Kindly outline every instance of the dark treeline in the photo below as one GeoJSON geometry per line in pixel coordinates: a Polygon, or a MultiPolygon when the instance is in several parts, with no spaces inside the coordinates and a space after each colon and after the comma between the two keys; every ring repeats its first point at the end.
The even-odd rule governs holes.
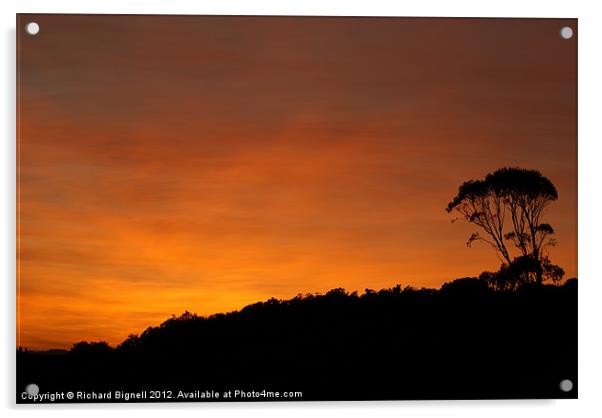
{"type": "Polygon", "coordinates": [[[242,390],[302,391],[304,400],[386,399],[545,398],[576,397],[577,387],[567,394],[559,390],[559,382],[565,378],[577,383],[577,279],[572,279],[561,285],[527,285],[511,290],[495,290],[484,279],[466,278],[447,283],[440,289],[416,289],[398,286],[378,291],[368,290],[360,295],[336,288],[323,295],[301,295],[289,300],[272,299],[245,307],[239,311],[203,317],[187,312],[129,338],[114,348],[105,343],[79,342],[65,354],[17,352],[17,397],[28,383],[37,383],[41,391],[124,390],[242,390]]]}

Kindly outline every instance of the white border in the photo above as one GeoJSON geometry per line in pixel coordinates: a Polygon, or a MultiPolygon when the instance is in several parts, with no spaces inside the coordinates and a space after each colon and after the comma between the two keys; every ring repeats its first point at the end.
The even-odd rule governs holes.
{"type": "MultiPolygon", "coordinates": [[[[363,1],[345,0],[210,0],[98,0],[94,1],[72,0],[31,0],[9,1],[0,1],[2,28],[2,95],[0,116],[4,133],[1,143],[0,217],[2,236],[0,242],[3,272],[1,308],[3,313],[0,351],[3,364],[0,385],[1,406],[9,416],[18,414],[31,415],[42,413],[52,416],[71,416],[85,414],[91,416],[126,416],[142,408],[148,416],[161,416],[170,411],[180,414],[233,416],[243,413],[247,416],[283,416],[330,415],[336,412],[346,416],[364,416],[368,414],[389,415],[469,417],[506,417],[512,415],[540,415],[548,417],[589,416],[602,416],[601,355],[602,351],[600,330],[602,285],[598,252],[600,247],[602,203],[600,181],[600,155],[602,136],[600,122],[602,108],[599,104],[602,93],[602,17],[599,6],[592,0],[579,1],[573,0],[540,2],[521,0],[510,0],[493,2],[464,0],[416,1],[412,2],[376,0],[363,1]],[[384,402],[257,404],[120,405],[104,406],[14,406],[15,288],[15,143],[15,17],[16,13],[88,13],[289,15],[406,16],[507,17],[560,17],[579,18],[579,261],[580,290],[579,311],[580,320],[579,351],[579,400],[548,401],[406,402],[384,402]]],[[[550,318],[562,313],[544,313],[550,318]]]]}

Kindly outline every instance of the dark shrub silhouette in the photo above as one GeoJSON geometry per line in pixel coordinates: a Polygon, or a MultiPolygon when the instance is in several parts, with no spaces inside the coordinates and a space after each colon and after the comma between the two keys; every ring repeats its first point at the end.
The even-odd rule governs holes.
{"type": "Polygon", "coordinates": [[[441,294],[448,294],[457,295],[461,297],[477,297],[489,291],[487,283],[482,280],[472,277],[467,277],[465,278],[457,279],[451,282],[446,283],[441,286],[441,294]]]}
{"type": "Polygon", "coordinates": [[[34,382],[44,391],[169,390],[176,396],[179,390],[241,390],[302,391],[305,400],[346,399],[409,399],[532,398],[576,397],[576,388],[570,393],[560,392],[558,385],[563,378],[577,382],[577,281],[571,278],[564,285],[514,286],[498,286],[498,290],[483,279],[463,278],[443,285],[440,290],[397,286],[377,291],[368,289],[361,295],[336,288],[323,295],[301,294],[289,300],[272,299],[247,306],[239,311],[205,317],[186,312],[138,335],[131,335],[114,349],[103,343],[78,343],[66,354],[49,355],[29,351],[17,353],[17,397],[27,384],[34,382]]]}
{"type": "Polygon", "coordinates": [[[546,256],[541,262],[536,260],[529,256],[521,256],[516,258],[508,265],[502,264],[498,272],[483,272],[479,277],[481,280],[494,290],[515,290],[521,286],[539,282],[533,280],[534,277],[541,276],[543,281],[549,281],[556,283],[562,279],[565,273],[561,267],[552,264],[546,256]]]}
{"type": "Polygon", "coordinates": [[[106,355],[111,352],[111,348],[107,342],[90,342],[82,341],[73,345],[70,351],[73,355],[84,356],[95,356],[106,355]]]}

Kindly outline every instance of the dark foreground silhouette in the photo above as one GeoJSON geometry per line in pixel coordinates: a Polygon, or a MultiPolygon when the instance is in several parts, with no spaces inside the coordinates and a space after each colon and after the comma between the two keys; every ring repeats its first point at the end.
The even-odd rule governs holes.
{"type": "Polygon", "coordinates": [[[577,279],[571,279],[561,286],[551,285],[525,286],[514,291],[494,291],[481,280],[468,278],[448,283],[439,290],[429,289],[394,288],[357,294],[335,289],[324,295],[306,295],[283,301],[273,299],[248,306],[239,311],[206,318],[187,313],[148,329],[139,336],[132,336],[114,349],[103,343],[78,343],[68,352],[39,353],[17,352],[17,402],[33,402],[21,396],[26,384],[36,383],[41,392],[112,392],[111,399],[66,399],[61,402],[120,401],[114,391],[146,393],[146,398],[132,401],[154,401],[153,395],[165,401],[371,400],[407,399],[561,398],[577,398],[577,279]],[[559,382],[569,378],[575,386],[568,394],[560,390],[559,382]],[[284,397],[284,392],[301,392],[302,396],[284,397]],[[229,391],[232,397],[224,398],[223,393],[229,391]]]}

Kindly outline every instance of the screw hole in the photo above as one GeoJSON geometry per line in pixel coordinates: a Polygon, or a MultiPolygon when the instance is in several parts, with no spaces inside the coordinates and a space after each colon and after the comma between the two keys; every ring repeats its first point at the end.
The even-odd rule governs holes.
{"type": "Polygon", "coordinates": [[[39,388],[37,384],[31,383],[32,384],[28,384],[25,389],[26,393],[31,396],[35,396],[38,395],[39,391],[39,388]]]}
{"type": "Polygon", "coordinates": [[[559,386],[560,386],[561,391],[566,392],[570,392],[573,388],[573,383],[572,381],[568,379],[565,379],[561,381],[559,386]]]}
{"type": "Polygon", "coordinates": [[[563,39],[571,39],[573,36],[573,30],[571,27],[567,26],[566,26],[562,28],[561,27],[560,34],[563,39]]]}
{"type": "Polygon", "coordinates": [[[25,28],[26,32],[30,35],[36,35],[39,33],[40,29],[39,24],[35,22],[31,22],[27,24],[25,28]]]}

